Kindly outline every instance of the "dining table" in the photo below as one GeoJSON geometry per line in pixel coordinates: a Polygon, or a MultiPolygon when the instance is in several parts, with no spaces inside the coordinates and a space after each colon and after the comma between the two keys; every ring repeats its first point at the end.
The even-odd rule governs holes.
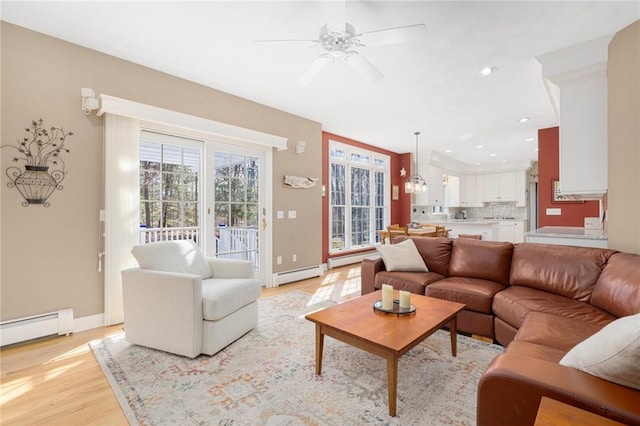
{"type": "MultiPolygon", "coordinates": [[[[427,227],[413,228],[409,227],[408,230],[409,236],[422,237],[433,237],[437,236],[435,227],[427,227]]],[[[386,240],[391,236],[388,230],[378,230],[377,232],[380,237],[381,244],[386,244],[386,240]]]]}

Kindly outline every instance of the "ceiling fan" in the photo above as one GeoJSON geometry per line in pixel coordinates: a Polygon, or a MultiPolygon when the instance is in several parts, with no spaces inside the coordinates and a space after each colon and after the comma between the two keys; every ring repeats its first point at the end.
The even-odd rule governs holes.
{"type": "Polygon", "coordinates": [[[425,24],[418,24],[388,28],[360,33],[356,32],[354,26],[344,20],[344,13],[339,23],[328,22],[320,28],[318,39],[312,40],[295,39],[291,40],[258,40],[254,42],[303,42],[312,43],[311,47],[321,47],[325,52],[316,58],[305,72],[298,78],[298,84],[304,86],[311,82],[328,63],[335,60],[343,60],[354,70],[370,82],[374,82],[383,78],[383,74],[356,50],[363,47],[385,45],[410,42],[417,40],[426,33],[426,28],[425,24]]]}

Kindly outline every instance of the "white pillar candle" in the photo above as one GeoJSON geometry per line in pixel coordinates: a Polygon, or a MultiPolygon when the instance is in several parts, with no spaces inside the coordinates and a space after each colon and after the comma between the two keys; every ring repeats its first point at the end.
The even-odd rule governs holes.
{"type": "Polygon", "coordinates": [[[408,291],[401,291],[403,290],[399,291],[399,304],[400,308],[410,308],[410,292],[408,291]]]}
{"type": "Polygon", "coordinates": [[[383,284],[382,287],[382,309],[387,310],[393,310],[393,286],[387,284],[383,284]]]}

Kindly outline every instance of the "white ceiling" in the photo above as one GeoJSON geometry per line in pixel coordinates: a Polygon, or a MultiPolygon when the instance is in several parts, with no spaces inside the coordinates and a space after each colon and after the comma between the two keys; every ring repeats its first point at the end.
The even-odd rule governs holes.
{"type": "Polygon", "coordinates": [[[445,154],[477,168],[501,168],[536,160],[537,129],[559,124],[544,86],[536,56],[619,31],[640,17],[640,1],[613,2],[537,1],[458,2],[448,1],[346,1],[346,20],[360,32],[424,22],[427,29],[424,39],[410,44],[362,47],[358,50],[386,76],[378,83],[368,83],[341,61],[328,64],[308,87],[296,86],[296,80],[322,51],[299,43],[252,43],[257,39],[315,39],[326,18],[323,1],[135,2],[19,2],[3,0],[0,13],[3,20],[320,122],[326,131],[401,153],[415,151],[415,131],[420,131],[420,156],[432,151],[445,154]],[[479,70],[490,65],[499,70],[486,78],[480,75],[479,70]],[[518,122],[523,116],[531,119],[525,123],[518,122]]]}

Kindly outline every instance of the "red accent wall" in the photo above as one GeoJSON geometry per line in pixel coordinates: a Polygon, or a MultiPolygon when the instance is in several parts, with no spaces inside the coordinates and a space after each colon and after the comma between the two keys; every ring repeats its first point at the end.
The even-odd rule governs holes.
{"type": "MultiPolygon", "coordinates": [[[[329,202],[329,139],[333,140],[346,144],[362,148],[390,156],[391,162],[390,167],[391,181],[391,185],[398,185],[399,189],[399,200],[391,200],[390,217],[391,223],[409,223],[411,215],[411,200],[410,196],[404,193],[404,179],[400,175],[400,169],[404,158],[404,166],[407,171],[407,176],[411,175],[410,166],[411,164],[410,153],[400,154],[389,151],[360,142],[333,134],[327,132],[323,132],[322,137],[322,183],[326,189],[326,194],[322,201],[322,242],[323,264],[329,257],[329,224],[328,220],[329,202]]],[[[390,194],[392,189],[389,188],[390,194]]]]}
{"type": "Polygon", "coordinates": [[[584,217],[597,217],[599,214],[599,205],[598,201],[589,201],[577,203],[569,202],[552,202],[552,180],[559,178],[559,127],[543,129],[538,130],[538,219],[539,227],[548,226],[569,226],[584,227],[584,217]],[[561,208],[562,212],[560,216],[550,216],[546,215],[546,208],[561,208]]]}

